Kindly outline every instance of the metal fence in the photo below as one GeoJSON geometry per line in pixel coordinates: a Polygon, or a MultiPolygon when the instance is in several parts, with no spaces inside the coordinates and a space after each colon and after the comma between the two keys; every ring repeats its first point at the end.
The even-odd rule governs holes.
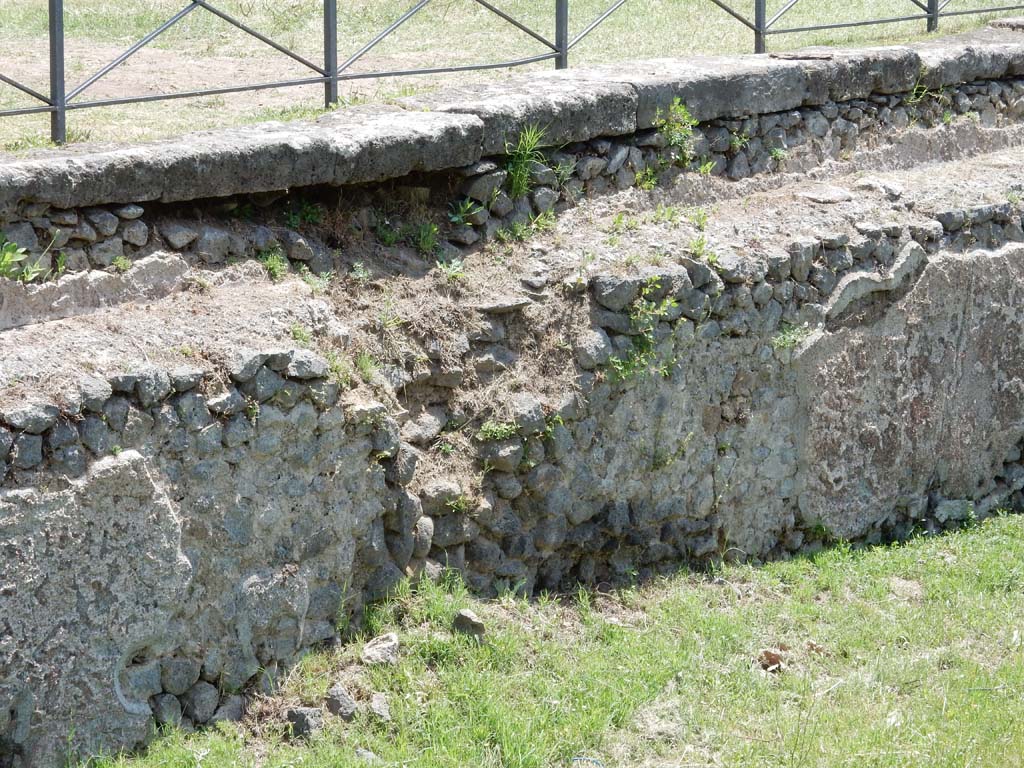
{"type": "Polygon", "coordinates": [[[801,0],[787,0],[774,15],[768,17],[767,0],[754,0],[754,20],[749,19],[722,0],[712,0],[715,4],[754,32],[754,53],[765,53],[767,49],[767,36],[778,35],[917,21],[925,21],[927,32],[938,32],[940,19],[944,17],[997,13],[1024,9],[1024,4],[1006,5],[989,8],[975,8],[964,10],[946,10],[954,0],[908,0],[918,11],[903,15],[884,18],[778,28],[778,24],[801,0]]]}
{"type": "Polygon", "coordinates": [[[570,0],[551,0],[555,5],[555,28],[554,41],[484,0],[472,0],[549,49],[540,54],[503,62],[390,71],[351,72],[353,65],[427,6],[432,0],[419,0],[385,29],[344,61],[339,61],[337,0],[324,0],[323,21],[323,64],[316,63],[271,39],[206,0],[192,0],[165,22],[79,84],[69,88],[65,74],[64,0],[48,0],[49,46],[49,96],[0,73],[0,80],[43,104],[38,106],[0,111],[0,117],[8,116],[49,113],[51,121],[51,140],[58,144],[65,143],[67,113],[73,110],[296,86],[323,84],[325,108],[338,103],[338,82],[360,79],[435,74],[514,67],[550,60],[560,69],[568,66],[569,52],[627,1],[617,0],[572,38],[569,33],[570,0]],[[90,100],[81,98],[89,88],[140,50],[196,10],[205,10],[306,67],[313,73],[308,77],[152,95],[90,100]]]}
{"type": "MultiPolygon", "coordinates": [[[[338,83],[349,80],[446,73],[513,67],[552,60],[559,69],[568,67],[568,53],[628,0],[616,0],[572,38],[569,32],[570,0],[546,0],[555,4],[555,28],[553,41],[485,0],[472,0],[544,46],[544,53],[502,62],[390,71],[354,72],[350,69],[368,53],[426,7],[432,0],[417,0],[411,8],[344,61],[339,61],[337,0],[324,0],[323,21],[323,64],[316,63],[271,39],[206,0],[188,0],[186,5],[165,22],[79,84],[68,87],[65,70],[64,0],[48,0],[49,46],[49,96],[0,73],[0,80],[42,104],[37,106],[0,111],[0,117],[48,113],[51,121],[51,139],[58,144],[65,143],[67,114],[73,110],[296,86],[323,84],[326,107],[338,103],[338,83]],[[311,70],[311,76],[283,80],[150,95],[88,100],[82,97],[88,89],[143,48],[197,9],[209,12],[311,70]]],[[[786,0],[779,11],[769,17],[766,0],[754,0],[754,19],[750,19],[722,0],[710,0],[754,32],[754,52],[765,53],[768,36],[902,22],[925,21],[929,32],[937,31],[942,17],[1024,10],[1024,4],[965,10],[947,10],[953,0],[905,0],[917,8],[917,12],[886,18],[779,28],[779,24],[801,0],[786,0]]]]}

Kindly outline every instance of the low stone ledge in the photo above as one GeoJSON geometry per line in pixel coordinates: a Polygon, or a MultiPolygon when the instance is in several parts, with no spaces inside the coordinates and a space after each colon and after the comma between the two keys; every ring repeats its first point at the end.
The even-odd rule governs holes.
{"type": "Polygon", "coordinates": [[[89,153],[59,153],[0,165],[0,217],[10,214],[20,201],[30,200],[67,208],[104,204],[154,201],[169,202],[228,196],[242,191],[263,192],[318,185],[340,185],[396,178],[417,171],[439,170],[468,164],[479,158],[483,127],[480,120],[471,116],[436,113],[412,113],[391,106],[339,111],[317,122],[271,123],[199,134],[166,141],[89,153]]]}
{"type": "Polygon", "coordinates": [[[813,49],[769,56],[712,57],[627,63],[593,69],[521,74],[503,83],[447,90],[435,95],[401,100],[398,105],[365,107],[337,111],[315,122],[273,123],[211,132],[125,148],[68,150],[0,164],[0,218],[8,217],[27,200],[67,208],[101,204],[154,201],[171,202],[319,185],[341,185],[396,178],[415,172],[467,166],[487,155],[500,154],[525,126],[535,124],[545,127],[545,144],[552,145],[627,134],[653,126],[657,113],[679,97],[699,120],[729,119],[912,90],[918,86],[936,89],[972,81],[1003,78],[1024,73],[1024,40],[1013,25],[907,46],[846,50],[813,49]]]}

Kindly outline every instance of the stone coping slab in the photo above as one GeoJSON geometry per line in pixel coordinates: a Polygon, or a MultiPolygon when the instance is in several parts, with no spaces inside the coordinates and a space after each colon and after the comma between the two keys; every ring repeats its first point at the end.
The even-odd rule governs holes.
{"type": "Polygon", "coordinates": [[[652,60],[565,71],[520,74],[503,83],[450,89],[429,96],[400,99],[395,105],[361,107],[334,112],[314,122],[271,123],[193,134],[173,139],[130,146],[60,150],[0,163],[0,218],[11,214],[20,203],[32,201],[68,208],[111,203],[184,201],[318,185],[337,186],[402,177],[412,172],[460,167],[503,151],[525,126],[535,124],[545,127],[545,142],[553,146],[603,136],[625,135],[653,126],[658,112],[679,97],[699,120],[779,112],[802,106],[862,98],[874,93],[896,93],[1024,74],[1024,38],[1018,25],[1004,23],[997,27],[910,45],[846,50],[818,48],[780,54],[652,60]]]}

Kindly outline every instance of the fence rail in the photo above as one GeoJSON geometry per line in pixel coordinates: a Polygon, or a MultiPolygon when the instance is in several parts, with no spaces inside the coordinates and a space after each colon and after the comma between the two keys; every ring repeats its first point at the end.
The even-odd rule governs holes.
{"type": "Polygon", "coordinates": [[[884,18],[829,23],[782,28],[776,28],[777,24],[799,4],[801,0],[787,0],[774,15],[768,17],[767,0],[754,0],[754,19],[750,19],[736,10],[723,0],[710,0],[717,6],[750,29],[754,34],[754,53],[763,53],[767,51],[767,36],[870,26],[925,20],[927,32],[938,32],[940,19],[944,17],[999,13],[1024,9],[1024,4],[1003,5],[998,7],[946,10],[954,0],[906,0],[917,8],[919,12],[884,18]]]}
{"type": "MultiPolygon", "coordinates": [[[[42,104],[38,106],[0,110],[0,117],[49,113],[51,141],[62,145],[67,139],[67,112],[83,109],[316,84],[323,84],[325,108],[338,103],[340,82],[361,79],[436,74],[514,67],[553,60],[557,69],[568,68],[569,52],[628,1],[616,0],[572,38],[569,29],[570,0],[546,0],[555,4],[555,28],[553,41],[485,0],[472,1],[545,46],[545,52],[502,62],[386,71],[351,72],[357,62],[425,8],[433,0],[417,0],[413,6],[344,61],[339,61],[337,0],[324,0],[323,21],[323,64],[316,63],[268,37],[214,5],[212,0],[188,0],[181,10],[79,84],[69,88],[65,70],[64,0],[48,0],[49,48],[49,96],[0,73],[1,81],[42,104]],[[197,9],[208,12],[307,68],[313,74],[298,78],[167,93],[90,100],[81,98],[89,88],[197,9]]],[[[779,24],[801,0],[785,0],[780,10],[768,16],[767,0],[755,0],[753,21],[723,0],[711,0],[714,4],[754,32],[754,53],[767,51],[767,36],[924,20],[928,32],[937,32],[942,17],[1008,12],[1024,9],[1024,4],[962,10],[946,10],[954,0],[905,0],[919,12],[886,18],[778,28],[779,24]]]]}

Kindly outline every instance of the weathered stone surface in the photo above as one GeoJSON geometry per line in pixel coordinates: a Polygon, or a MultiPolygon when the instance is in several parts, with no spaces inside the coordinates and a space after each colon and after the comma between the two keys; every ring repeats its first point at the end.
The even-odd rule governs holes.
{"type": "Polygon", "coordinates": [[[575,351],[578,364],[585,370],[592,370],[608,362],[613,350],[611,343],[606,332],[600,328],[589,329],[578,336],[575,341],[575,351]]]}
{"type": "Polygon", "coordinates": [[[323,712],[318,708],[306,707],[292,707],[285,713],[290,729],[290,737],[295,740],[306,739],[319,733],[323,730],[324,724],[323,712]]]}
{"type": "Polygon", "coordinates": [[[208,722],[213,716],[216,711],[220,697],[219,692],[215,686],[206,681],[199,681],[189,688],[182,697],[184,714],[195,723],[200,724],[208,722]]]}
{"type": "Polygon", "coordinates": [[[325,706],[330,713],[341,718],[346,721],[350,721],[354,719],[357,711],[357,706],[356,702],[352,697],[343,683],[340,682],[333,685],[328,691],[325,701],[325,706]]]}
{"type": "Polygon", "coordinates": [[[483,621],[470,609],[461,609],[456,615],[453,621],[453,629],[458,632],[472,636],[478,639],[482,639],[486,633],[486,627],[483,621]]]}
{"type": "Polygon", "coordinates": [[[198,659],[180,658],[169,658],[164,660],[161,665],[161,683],[164,691],[179,696],[185,693],[198,681],[202,664],[198,659]]]}
{"type": "Polygon", "coordinates": [[[361,662],[368,665],[394,665],[398,663],[399,657],[399,641],[396,633],[389,633],[372,639],[365,644],[360,655],[361,662]]]}
{"type": "Polygon", "coordinates": [[[210,133],[200,140],[190,136],[142,146],[79,154],[70,162],[58,153],[45,157],[0,165],[0,215],[22,199],[46,200],[66,208],[113,202],[175,201],[227,196],[240,192],[270,191],[321,184],[340,184],[399,177],[416,170],[432,170],[465,165],[479,158],[484,125],[475,116],[406,111],[393,107],[370,106],[340,110],[312,123],[271,123],[210,133]]]}
{"type": "Polygon", "coordinates": [[[859,396],[834,412],[834,395],[806,399],[809,421],[804,437],[803,452],[821,471],[807,474],[798,512],[807,520],[821,520],[836,537],[859,537],[888,510],[927,495],[932,476],[924,467],[945,467],[934,482],[944,498],[975,499],[990,486],[992,456],[1005,456],[1020,436],[1008,426],[1020,408],[1017,398],[998,384],[1001,373],[1019,366],[1024,354],[1006,328],[1016,328],[1022,321],[1017,308],[1007,321],[992,315],[993,302],[1004,308],[1024,306],[1018,283],[1024,267],[1024,251],[1015,246],[977,262],[949,256],[931,257],[907,295],[889,303],[876,319],[835,329],[803,350],[797,364],[797,391],[833,392],[841,398],[839,383],[857,371],[859,396]],[[953,353],[965,356],[955,363],[957,370],[986,372],[979,376],[948,377],[953,353]],[[970,278],[975,289],[968,293],[954,288],[970,278]],[[991,445],[991,452],[975,450],[975,444],[991,445]],[[878,513],[867,514],[868,499],[878,513]]]}
{"type": "Polygon", "coordinates": [[[367,707],[368,713],[375,719],[383,723],[388,723],[392,720],[389,702],[385,694],[377,692],[372,694],[370,701],[367,707]]]}
{"type": "Polygon", "coordinates": [[[65,275],[60,281],[26,285],[20,282],[4,281],[0,286],[0,331],[35,323],[87,314],[95,309],[142,297],[153,299],[165,296],[181,288],[188,269],[187,263],[175,255],[155,254],[134,262],[130,272],[114,274],[94,270],[65,275]]]}

